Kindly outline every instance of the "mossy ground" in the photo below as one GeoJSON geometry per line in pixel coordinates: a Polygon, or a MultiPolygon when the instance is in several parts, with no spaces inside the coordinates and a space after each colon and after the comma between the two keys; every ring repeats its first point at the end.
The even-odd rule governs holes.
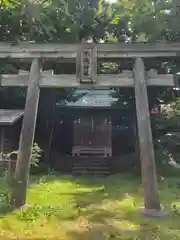
{"type": "MultiPolygon", "coordinates": [[[[171,240],[180,239],[180,215],[178,211],[178,205],[180,208],[180,179],[175,177],[173,178],[167,178],[159,180],[160,195],[162,203],[169,212],[169,217],[162,219],[147,219],[137,214],[137,208],[143,205],[143,190],[140,178],[128,175],[118,175],[107,177],[84,177],[74,178],[70,176],[59,176],[53,175],[51,176],[45,176],[33,177],[28,191],[27,204],[31,204],[29,207],[19,210],[1,213],[0,218],[0,239],[5,240],[15,239],[24,240],[54,240],[58,239],[67,240],[81,240],[132,239],[136,239],[149,240],[154,239],[171,240]]],[[[1,189],[5,187],[2,183],[1,189]]]]}

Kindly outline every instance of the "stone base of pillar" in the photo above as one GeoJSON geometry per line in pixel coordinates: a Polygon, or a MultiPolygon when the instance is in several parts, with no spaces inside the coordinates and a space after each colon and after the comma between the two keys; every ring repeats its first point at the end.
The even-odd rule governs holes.
{"type": "Polygon", "coordinates": [[[147,209],[143,207],[142,208],[138,208],[137,211],[139,214],[145,217],[152,218],[164,218],[168,216],[170,214],[163,209],[162,210],[148,209],[147,209]]]}

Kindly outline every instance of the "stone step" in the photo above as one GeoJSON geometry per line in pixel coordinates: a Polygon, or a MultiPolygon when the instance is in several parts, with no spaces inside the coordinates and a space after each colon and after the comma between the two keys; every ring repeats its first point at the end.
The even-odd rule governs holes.
{"type": "Polygon", "coordinates": [[[95,163],[99,163],[106,164],[110,161],[107,159],[108,160],[100,159],[87,159],[86,158],[82,159],[74,160],[74,163],[93,163],[91,164],[95,163]]]}
{"type": "Polygon", "coordinates": [[[73,175],[98,175],[98,176],[100,175],[105,176],[103,175],[108,175],[111,173],[108,171],[73,171],[73,175]]]}
{"type": "Polygon", "coordinates": [[[110,174],[109,169],[109,159],[101,156],[100,157],[94,156],[90,157],[92,156],[85,157],[87,156],[83,156],[76,159],[74,159],[74,161],[73,174],[86,175],[105,175],[110,174]]]}
{"type": "Polygon", "coordinates": [[[95,162],[81,162],[77,163],[78,162],[74,163],[74,166],[79,166],[77,165],[86,166],[105,166],[109,165],[108,161],[107,163],[95,162]]]}
{"type": "Polygon", "coordinates": [[[108,166],[103,166],[105,167],[99,166],[75,166],[74,168],[73,166],[73,170],[80,169],[84,169],[91,170],[89,169],[93,170],[91,169],[97,170],[95,169],[100,170],[103,169],[101,170],[108,169],[109,169],[108,166]]]}

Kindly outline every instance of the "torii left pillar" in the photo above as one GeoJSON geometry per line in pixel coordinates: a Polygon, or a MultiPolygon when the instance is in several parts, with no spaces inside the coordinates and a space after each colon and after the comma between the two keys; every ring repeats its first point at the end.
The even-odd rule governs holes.
{"type": "Polygon", "coordinates": [[[26,100],[25,109],[22,127],[19,145],[18,155],[15,172],[14,177],[14,181],[12,191],[12,196],[11,200],[12,206],[16,208],[20,207],[24,205],[26,200],[27,187],[28,185],[30,168],[31,154],[34,138],[35,129],[37,116],[38,105],[40,92],[39,83],[40,78],[41,66],[40,59],[33,59],[31,67],[29,77],[29,81],[26,100]]]}

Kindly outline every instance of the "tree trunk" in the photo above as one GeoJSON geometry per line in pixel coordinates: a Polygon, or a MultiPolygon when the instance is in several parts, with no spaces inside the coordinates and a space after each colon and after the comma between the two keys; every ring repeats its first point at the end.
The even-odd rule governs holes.
{"type": "Polygon", "coordinates": [[[14,207],[20,207],[25,204],[27,187],[29,178],[30,166],[31,156],[31,152],[33,144],[35,130],[38,106],[40,90],[38,84],[40,77],[40,59],[34,59],[31,66],[29,78],[29,83],[27,93],[25,108],[24,116],[23,121],[21,133],[19,145],[18,155],[15,172],[14,179],[15,179],[14,184],[12,191],[12,197],[11,202],[14,207]]]}
{"type": "Polygon", "coordinates": [[[139,143],[140,151],[141,167],[142,179],[144,187],[144,197],[145,209],[156,210],[160,210],[160,204],[158,192],[157,181],[156,169],[154,152],[152,136],[150,118],[147,91],[146,83],[145,79],[144,64],[142,59],[138,57],[135,62],[135,70],[134,74],[135,80],[135,95],[136,105],[137,119],[138,127],[139,143]]]}

